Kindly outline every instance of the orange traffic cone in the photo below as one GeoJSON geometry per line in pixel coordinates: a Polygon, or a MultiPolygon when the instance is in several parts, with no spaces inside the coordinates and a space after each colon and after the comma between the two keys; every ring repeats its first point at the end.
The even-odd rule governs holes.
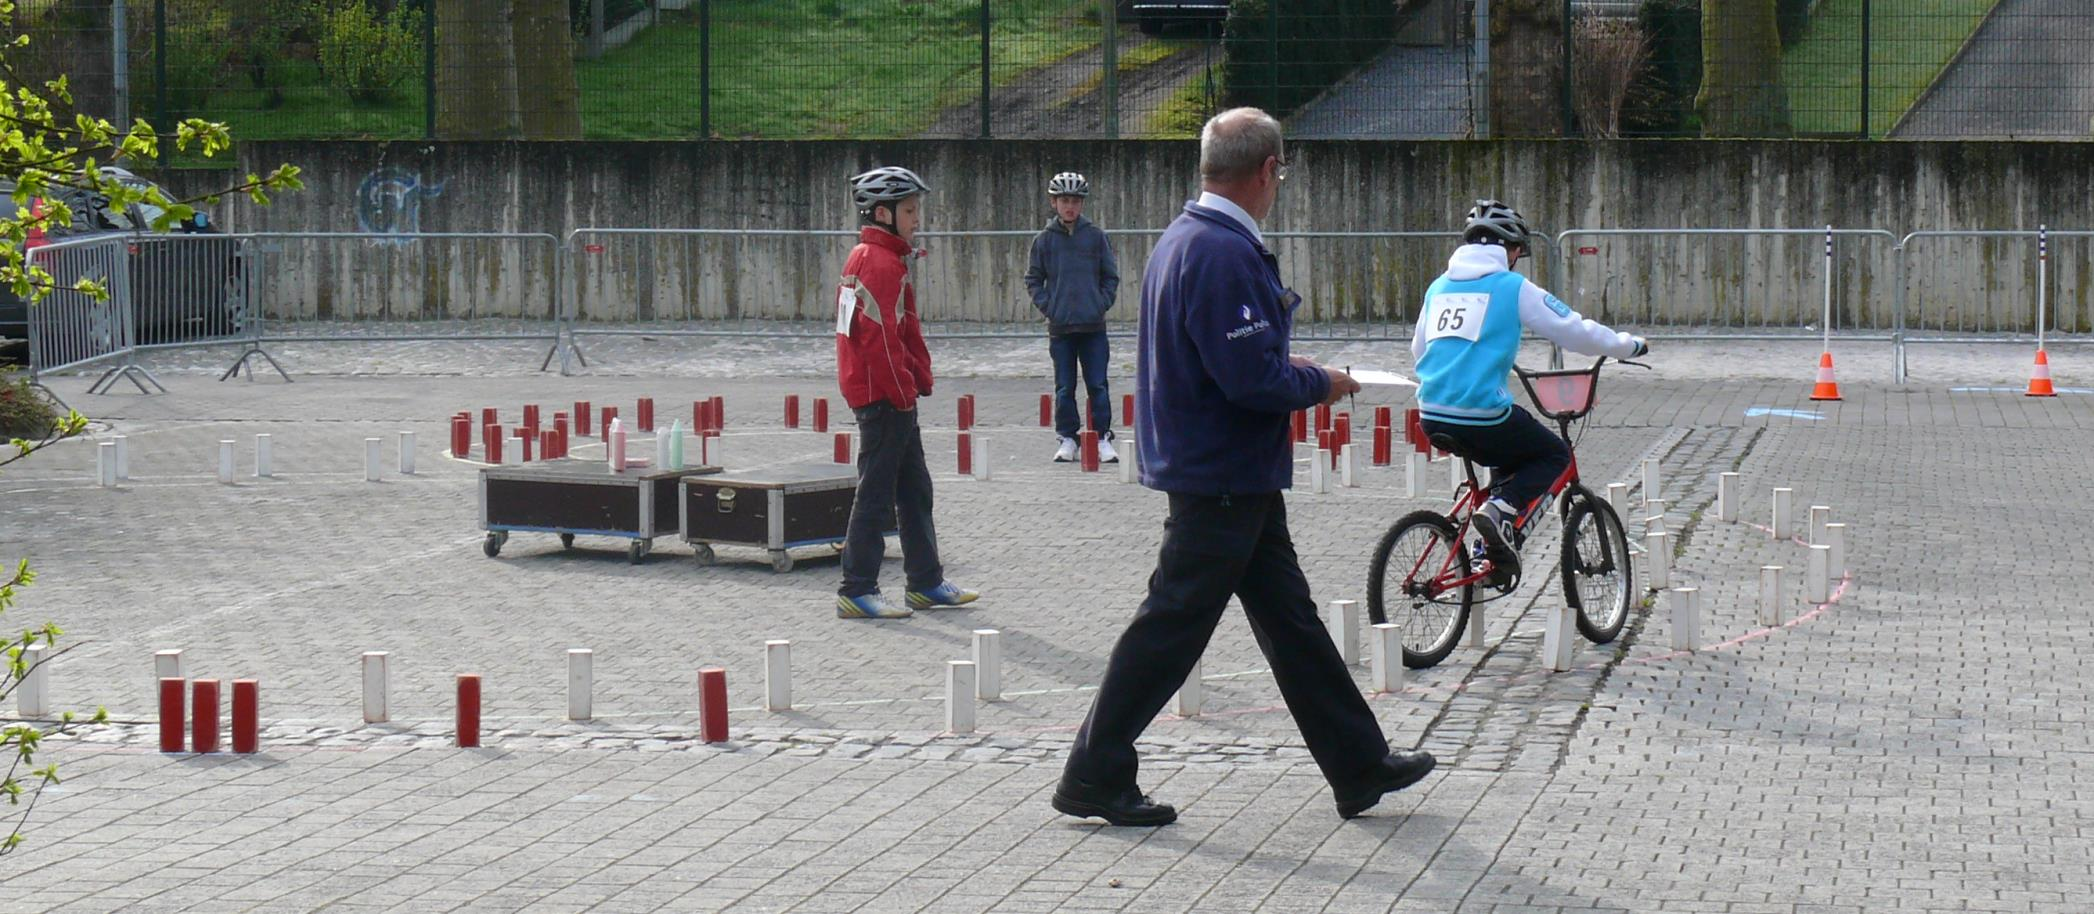
{"type": "Polygon", "coordinates": [[[2040,348],[2036,353],[2032,375],[2025,396],[2036,397],[2053,397],[2057,395],[2052,382],[2051,373],[2046,352],[2040,348]]]}
{"type": "Polygon", "coordinates": [[[30,248],[35,248],[43,246],[48,243],[47,236],[44,226],[44,208],[42,198],[36,198],[32,200],[31,220],[26,234],[25,247],[30,248]]]}
{"type": "Polygon", "coordinates": [[[1814,388],[1810,397],[1812,401],[1837,401],[1842,400],[1834,374],[1833,358],[1828,350],[1821,355],[1814,388]]]}

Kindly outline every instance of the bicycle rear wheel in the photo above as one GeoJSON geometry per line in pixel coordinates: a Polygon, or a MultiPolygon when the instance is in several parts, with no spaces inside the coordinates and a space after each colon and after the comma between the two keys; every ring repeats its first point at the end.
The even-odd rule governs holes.
{"type": "Polygon", "coordinates": [[[1383,536],[1371,564],[1368,597],[1370,619],[1376,624],[1392,622],[1399,626],[1405,667],[1417,669],[1434,666],[1450,655],[1466,623],[1474,598],[1473,586],[1445,587],[1443,582],[1468,576],[1468,567],[1454,527],[1446,517],[1430,511],[1417,511],[1403,517],[1383,536]]]}
{"type": "Polygon", "coordinates": [[[1607,644],[1619,635],[1627,619],[1634,594],[1634,576],[1625,530],[1612,506],[1581,487],[1575,491],[1562,538],[1562,575],[1568,601],[1576,608],[1576,623],[1582,635],[1594,643],[1607,644]]]}

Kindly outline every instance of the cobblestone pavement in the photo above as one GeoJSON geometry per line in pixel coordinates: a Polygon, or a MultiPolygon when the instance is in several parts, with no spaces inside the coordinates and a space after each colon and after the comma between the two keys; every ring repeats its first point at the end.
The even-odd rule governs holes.
{"type": "MultiPolygon", "coordinates": [[[[1808,348],[1668,348],[1654,373],[1612,369],[1579,455],[1591,481],[1639,482],[1642,458],[1660,458],[1678,579],[1704,588],[1700,651],[1673,652],[1666,613],[1639,609],[1616,645],[1580,645],[1570,672],[1546,672],[1539,631],[1561,588],[1550,574],[1486,609],[1487,639],[1371,702],[1394,743],[1438,752],[1443,770],[1361,820],[1339,821],[1240,616],[1227,617],[1204,662],[1207,714],[1159,718],[1145,744],[1145,788],[1182,809],[1178,826],[1146,832],[1058,818],[1044,803],[1108,649],[1136,603],[1160,535],[1160,496],[1051,462],[1019,343],[949,360],[925,419],[950,575],[985,592],[977,607],[876,624],[834,619],[835,559],[804,551],[801,570],[774,575],[760,552],[722,548],[722,566],[701,569],[671,540],[638,567],[612,542],[517,535],[497,560],[480,555],[472,467],[439,455],[453,410],[569,401],[678,403],[724,395],[730,467],[827,459],[826,438],[780,427],[782,395],[833,396],[803,345],[696,344],[629,374],[611,358],[573,379],[509,369],[518,354],[496,345],[418,346],[372,377],[369,346],[314,347],[293,359],[298,382],[216,383],[204,372],[218,354],[174,353],[156,363],[170,394],[82,396],[85,379],[58,379],[58,392],[130,442],[133,481],[112,491],[94,487],[92,441],[64,443],[0,477],[0,540],[44,573],[8,622],[57,621],[81,646],[52,666],[54,704],[108,707],[118,723],[45,744],[68,777],[36,809],[27,846],[6,859],[0,910],[1339,911],[2080,911],[2094,882],[2085,656],[2094,628],[2066,591],[2094,568],[2085,541],[2046,534],[2088,500],[2079,450],[2094,403],[1980,390],[2012,379],[2009,353],[1938,348],[1925,383],[1896,388],[1847,373],[1844,403],[1807,401],[1808,348]],[[163,756],[153,750],[152,652],[183,648],[187,675],[261,679],[265,752],[255,756],[163,756]],[[1003,631],[1007,700],[981,704],[979,732],[943,735],[942,670],[983,626],[1003,631]],[[1849,577],[1823,607],[1802,600],[1803,520],[1814,503],[1848,524],[1849,577]],[[954,474],[953,396],[975,392],[996,468],[987,483],[954,474]],[[696,668],[726,667],[735,717],[730,743],[696,742],[696,668]],[[486,676],[487,749],[450,747],[452,675],[486,676]],[[393,722],[362,725],[357,658],[365,650],[393,651],[393,722]],[[416,431],[421,473],[363,482],[361,439],[416,431]],[[762,641],[792,639],[795,711],[761,711],[762,641]],[[595,721],[564,721],[567,647],[595,649],[595,721]],[[1783,625],[1757,623],[1760,566],[1789,566],[1783,625]],[[1741,472],[1747,524],[1714,520],[1715,473],[1741,472]],[[1765,528],[1770,487],[1794,487],[1797,522],[1778,539],[1765,528]],[[252,434],[273,435],[276,479],[249,477],[252,434]],[[213,476],[218,440],[239,441],[241,478],[225,487],[213,476]]],[[[1319,600],[1362,598],[1372,542],[1395,516],[1447,500],[1446,465],[1434,464],[1425,498],[1405,498],[1401,470],[1367,470],[1362,488],[1290,497],[1296,540],[1319,600]]],[[[1554,554],[1549,530],[1528,554],[1554,554]]]]}

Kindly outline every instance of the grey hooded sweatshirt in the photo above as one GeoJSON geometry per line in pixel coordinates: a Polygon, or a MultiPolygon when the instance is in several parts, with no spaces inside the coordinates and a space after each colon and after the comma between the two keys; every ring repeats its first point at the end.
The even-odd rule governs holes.
{"type": "Polygon", "coordinates": [[[1081,215],[1072,226],[1066,226],[1055,216],[1033,241],[1025,281],[1035,307],[1047,318],[1051,336],[1104,331],[1106,314],[1113,305],[1119,283],[1117,265],[1105,232],[1081,215]]]}

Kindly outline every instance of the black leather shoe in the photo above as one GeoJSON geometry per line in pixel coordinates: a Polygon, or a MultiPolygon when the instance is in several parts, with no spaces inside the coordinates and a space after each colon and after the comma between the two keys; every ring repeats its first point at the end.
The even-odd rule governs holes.
{"type": "Polygon", "coordinates": [[[1430,753],[1423,751],[1393,752],[1381,760],[1371,771],[1367,779],[1358,785],[1335,791],[1336,808],[1341,817],[1347,819],[1355,818],[1377,804],[1385,794],[1410,786],[1423,778],[1436,767],[1436,759],[1430,753]]]}
{"type": "Polygon", "coordinates": [[[1174,807],[1155,802],[1133,787],[1117,792],[1091,786],[1078,781],[1064,779],[1057,787],[1051,801],[1054,809],[1071,816],[1101,818],[1113,826],[1155,827],[1173,823],[1177,817],[1174,807]]]}

